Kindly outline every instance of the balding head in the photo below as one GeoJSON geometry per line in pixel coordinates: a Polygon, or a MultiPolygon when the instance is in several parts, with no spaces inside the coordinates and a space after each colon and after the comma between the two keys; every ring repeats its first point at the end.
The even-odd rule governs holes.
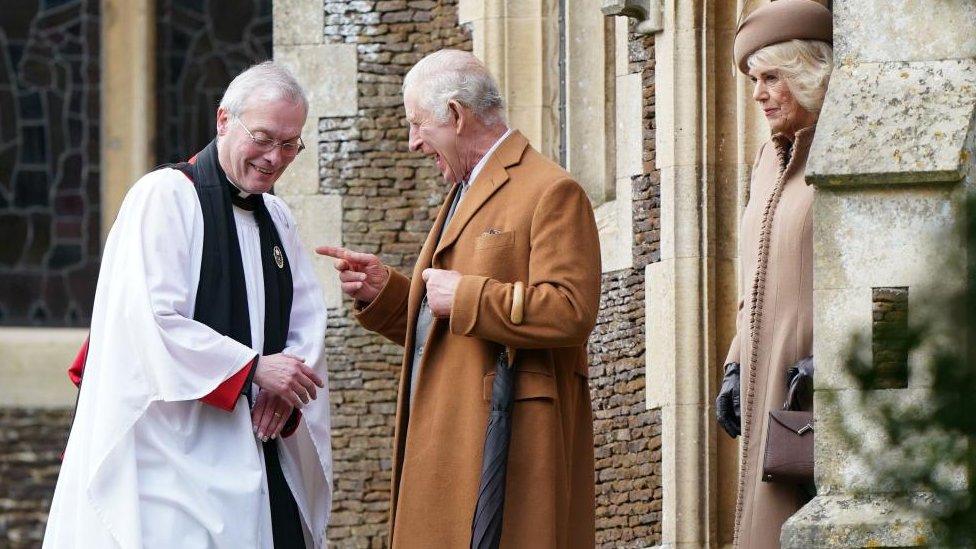
{"type": "Polygon", "coordinates": [[[504,104],[496,82],[484,64],[471,53],[452,49],[444,49],[433,53],[420,60],[405,76],[402,89],[405,98],[409,94],[414,95],[420,107],[431,113],[437,121],[446,122],[449,116],[449,101],[455,101],[468,108],[487,126],[492,126],[505,123],[504,104]]]}

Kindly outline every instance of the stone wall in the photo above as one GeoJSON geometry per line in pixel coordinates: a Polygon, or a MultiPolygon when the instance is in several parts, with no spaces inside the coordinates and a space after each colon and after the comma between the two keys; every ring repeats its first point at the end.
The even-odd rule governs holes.
{"type": "Polygon", "coordinates": [[[11,408],[0,408],[0,496],[0,546],[12,548],[39,546],[43,535],[49,508],[60,465],[60,457],[65,446],[71,419],[71,410],[54,410],[11,408]]]}
{"type": "MultiPolygon", "coordinates": [[[[408,135],[400,90],[403,76],[423,55],[447,47],[471,50],[469,33],[458,27],[455,0],[401,0],[368,1],[326,0],[324,36],[327,42],[357,44],[359,110],[355,117],[325,118],[319,124],[322,193],[342,195],[342,244],[349,248],[378,254],[385,263],[409,275],[447,188],[431,161],[407,150],[408,135]]],[[[351,305],[347,300],[341,309],[330,311],[330,329],[326,340],[330,357],[330,386],[333,409],[334,465],[336,486],[329,538],[336,547],[384,547],[386,543],[394,416],[402,348],[362,330],[350,315],[351,305]]]]}
{"type": "Polygon", "coordinates": [[[596,327],[590,341],[590,381],[593,404],[596,469],[596,522],[598,547],[645,547],[660,544],[662,499],[661,468],[661,425],[660,410],[645,410],[645,339],[644,266],[659,259],[660,174],[654,170],[654,79],[653,38],[639,36],[631,32],[629,38],[630,71],[641,72],[643,97],[643,151],[644,173],[633,177],[632,206],[634,218],[633,268],[606,273],[603,277],[600,311],[596,327]]]}

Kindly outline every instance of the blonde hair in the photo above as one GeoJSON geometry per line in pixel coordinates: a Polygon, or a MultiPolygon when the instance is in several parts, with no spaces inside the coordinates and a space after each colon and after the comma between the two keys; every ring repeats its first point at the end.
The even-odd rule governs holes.
{"type": "Polygon", "coordinates": [[[768,66],[778,70],[800,106],[812,113],[820,113],[833,65],[832,47],[823,41],[794,39],[789,41],[773,44],[759,49],[748,58],[747,63],[751,70],[758,65],[768,66]]]}

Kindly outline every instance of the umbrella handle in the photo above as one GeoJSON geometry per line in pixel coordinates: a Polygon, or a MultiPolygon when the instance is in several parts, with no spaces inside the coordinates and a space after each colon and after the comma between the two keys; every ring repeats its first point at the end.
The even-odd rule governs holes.
{"type": "Polygon", "coordinates": [[[523,322],[524,316],[524,307],[525,287],[523,281],[517,281],[514,283],[512,307],[510,314],[510,319],[513,324],[519,325],[523,322]]]}

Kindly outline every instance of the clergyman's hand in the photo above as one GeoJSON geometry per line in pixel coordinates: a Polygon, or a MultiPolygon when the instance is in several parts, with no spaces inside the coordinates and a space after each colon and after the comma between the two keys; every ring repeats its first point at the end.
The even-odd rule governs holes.
{"type": "Polygon", "coordinates": [[[304,363],[304,359],[287,354],[281,353],[259,357],[253,381],[260,387],[283,399],[298,409],[317,397],[316,386],[320,388],[324,387],[324,383],[314,370],[304,363]]]}
{"type": "Polygon", "coordinates": [[[457,287],[462,276],[460,272],[429,268],[423,271],[422,276],[426,284],[426,292],[428,304],[434,317],[439,318],[450,318],[457,287]]]}
{"type": "Polygon", "coordinates": [[[293,412],[294,408],[289,402],[275,395],[269,391],[261,390],[255,400],[255,404],[251,412],[253,428],[259,438],[264,442],[276,438],[293,412]]]}
{"type": "Polygon", "coordinates": [[[389,277],[389,273],[385,265],[373,254],[351,251],[341,247],[325,246],[315,248],[316,254],[333,257],[335,268],[338,272],[343,292],[360,302],[367,304],[372,302],[386,284],[389,277]]]}

